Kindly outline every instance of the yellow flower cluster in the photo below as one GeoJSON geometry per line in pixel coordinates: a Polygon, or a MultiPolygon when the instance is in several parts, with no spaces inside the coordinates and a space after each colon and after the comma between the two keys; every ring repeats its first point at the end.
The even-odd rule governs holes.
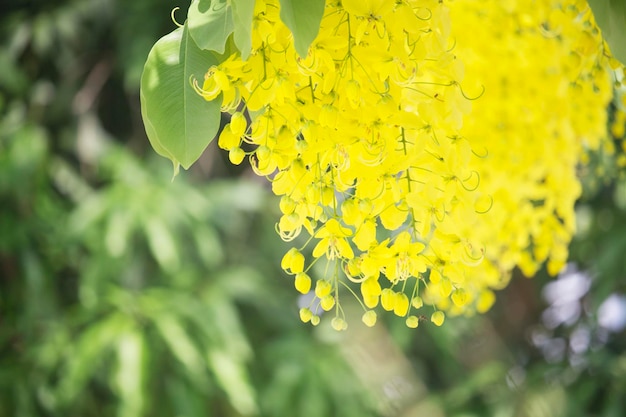
{"type": "Polygon", "coordinates": [[[470,166],[481,175],[481,191],[493,196],[493,205],[481,228],[477,230],[478,239],[486,243],[485,262],[481,267],[492,265],[506,273],[518,266],[526,276],[533,276],[546,260],[548,272],[554,275],[560,271],[567,259],[569,243],[575,230],[574,205],[581,192],[577,171],[587,152],[606,145],[607,107],[612,95],[611,67],[619,64],[611,58],[586,2],[554,0],[538,2],[530,0],[505,1],[489,0],[478,3],[471,0],[460,0],[452,3],[452,20],[457,42],[456,52],[465,60],[467,79],[485,86],[486,92],[475,104],[471,117],[466,118],[462,134],[471,139],[474,149],[484,149],[484,158],[470,160],[470,166]]]}
{"type": "Polygon", "coordinates": [[[377,306],[405,318],[408,327],[415,327],[425,318],[440,326],[446,311],[457,313],[488,310],[495,298],[490,288],[501,288],[515,264],[531,272],[549,256],[555,269],[562,264],[573,229],[572,206],[579,192],[574,169],[584,146],[598,146],[604,120],[601,112],[609,94],[598,46],[602,44],[588,17],[580,17],[568,6],[553,16],[550,5],[531,8],[531,1],[490,1],[489,6],[469,0],[456,0],[451,10],[441,0],[328,0],[319,33],[304,57],[297,56],[291,34],[279,18],[279,0],[256,0],[252,34],[252,52],[245,62],[236,53],[217,66],[210,68],[197,90],[207,100],[221,99],[222,109],[233,116],[220,135],[218,145],[229,152],[230,161],[239,165],[247,156],[254,171],[270,180],[273,192],[280,197],[281,216],[276,229],[284,240],[293,241],[304,232],[308,235],[284,255],[281,264],[300,293],[314,292],[313,302],[299,311],[302,321],[317,324],[323,311],[335,310],[331,325],[338,331],[347,327],[339,295],[352,292],[364,308],[363,323],[374,326],[377,306]],[[487,93],[474,102],[479,108],[467,118],[473,99],[482,95],[483,84],[487,93]],[[469,63],[473,80],[465,81],[463,60],[469,63]],[[419,313],[423,305],[432,306],[432,314],[419,313]],[[323,275],[313,283],[313,267],[323,275]]]}

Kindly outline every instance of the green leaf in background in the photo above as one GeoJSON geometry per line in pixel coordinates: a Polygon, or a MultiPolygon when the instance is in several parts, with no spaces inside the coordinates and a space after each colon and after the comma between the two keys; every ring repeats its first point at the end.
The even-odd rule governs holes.
{"type": "Polygon", "coordinates": [[[174,356],[178,359],[194,382],[202,386],[206,386],[208,381],[204,372],[204,361],[198,348],[188,332],[186,330],[183,324],[174,316],[167,313],[163,313],[156,318],[154,322],[158,330],[174,356]]]}
{"type": "Polygon", "coordinates": [[[91,376],[102,363],[110,350],[116,345],[118,335],[124,333],[129,326],[129,322],[126,316],[118,313],[112,313],[106,317],[90,324],[73,343],[67,357],[72,359],[67,361],[63,370],[63,377],[59,385],[58,393],[61,403],[73,403],[85,388],[91,376]]]}
{"type": "Polygon", "coordinates": [[[280,17],[285,24],[292,32],[294,39],[294,45],[297,52],[301,57],[306,56],[310,45],[317,35],[319,31],[321,21],[323,16],[325,4],[325,0],[280,0],[280,17]]]}
{"type": "Polygon", "coordinates": [[[196,43],[201,49],[215,51],[219,54],[223,54],[225,50],[225,46],[228,38],[234,29],[231,5],[228,0],[193,0],[188,11],[188,25],[191,36],[196,43]]]}
{"type": "Polygon", "coordinates": [[[242,59],[247,59],[251,51],[252,25],[254,12],[255,0],[238,0],[232,2],[232,18],[234,25],[234,41],[241,54],[242,59]]]}
{"type": "Polygon", "coordinates": [[[623,0],[587,0],[594,14],[596,21],[602,32],[604,38],[608,43],[614,57],[624,64],[626,64],[626,2],[623,0]]]}
{"type": "Polygon", "coordinates": [[[131,417],[141,415],[144,408],[144,396],[143,387],[145,383],[144,366],[145,357],[148,351],[144,338],[140,332],[134,329],[122,333],[119,337],[117,347],[117,357],[118,365],[116,371],[113,375],[114,383],[119,393],[120,401],[118,409],[118,417],[131,417]]]}
{"type": "Polygon", "coordinates": [[[207,360],[218,382],[226,392],[234,408],[243,415],[253,415],[258,413],[254,391],[248,380],[245,365],[239,361],[236,360],[230,352],[223,350],[210,350],[207,354],[207,360]]]}
{"type": "Polygon", "coordinates": [[[148,56],[141,79],[141,111],[148,138],[156,152],[172,160],[176,173],[180,164],[186,169],[198,159],[218,131],[220,118],[220,107],[219,100],[205,101],[194,89],[190,82],[192,78],[202,79],[202,75],[212,66],[219,64],[212,53],[200,50],[189,35],[189,30],[186,24],[160,39],[154,46],[148,56]]]}
{"type": "Polygon", "coordinates": [[[151,216],[144,219],[144,229],[150,250],[152,254],[163,269],[172,273],[176,271],[180,264],[180,258],[177,243],[172,232],[168,227],[166,222],[161,218],[157,216],[151,216]]]}

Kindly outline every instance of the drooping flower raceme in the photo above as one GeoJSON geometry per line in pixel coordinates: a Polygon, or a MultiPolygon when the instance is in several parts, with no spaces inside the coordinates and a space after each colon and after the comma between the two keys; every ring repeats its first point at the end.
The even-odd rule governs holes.
{"type": "MultiPolygon", "coordinates": [[[[490,289],[502,286],[513,266],[534,266],[550,256],[558,263],[563,259],[560,253],[571,235],[571,209],[578,192],[563,189],[577,184],[574,167],[582,151],[581,140],[597,147],[603,119],[588,112],[584,99],[602,105],[608,93],[591,59],[598,52],[591,47],[579,53],[581,62],[570,64],[565,80],[559,77],[559,61],[568,62],[571,41],[555,42],[542,14],[524,19],[527,29],[517,30],[515,19],[496,23],[503,33],[520,33],[520,54],[526,53],[539,38],[554,46],[544,54],[555,54],[544,63],[535,56],[512,57],[488,79],[479,79],[474,73],[486,70],[481,60],[498,59],[496,49],[508,41],[490,39],[488,26],[470,0],[458,0],[451,19],[449,7],[439,0],[361,0],[327,1],[319,33],[303,58],[295,52],[292,35],[280,19],[278,0],[258,0],[255,5],[251,54],[244,62],[237,53],[210,69],[196,90],[208,100],[221,100],[223,110],[232,114],[231,122],[222,130],[218,142],[236,165],[248,157],[254,172],[267,178],[280,201],[281,216],[276,231],[289,242],[304,234],[303,244],[286,252],[281,264],[299,292],[315,291],[312,303],[300,311],[301,320],[317,324],[322,311],[334,310],[333,328],[347,328],[339,294],[356,294],[364,309],[363,323],[374,326],[377,306],[405,318],[408,327],[417,327],[424,304],[432,306],[431,322],[441,326],[446,312],[486,311],[494,300],[490,289]],[[558,83],[557,101],[569,99],[577,88],[589,93],[587,98],[578,98],[542,127],[542,116],[532,103],[547,94],[542,80],[525,79],[520,68],[539,66],[558,83]],[[520,89],[510,90],[510,100],[503,100],[498,92],[502,82],[522,82],[520,89]],[[556,168],[550,168],[550,153],[558,151],[567,154],[556,168]],[[526,124],[507,122],[517,108],[526,124]],[[312,266],[317,264],[324,273],[312,284],[312,266]],[[515,129],[525,130],[533,125],[532,138],[525,139],[526,131],[516,131],[514,139],[508,132],[515,129]],[[482,26],[477,40],[466,20],[482,26]],[[473,66],[472,79],[464,78],[466,59],[473,66]],[[581,112],[586,120],[571,121],[573,112],[581,112]],[[517,220],[507,210],[522,208],[517,220]],[[493,55],[476,58],[483,47],[493,55]],[[474,98],[480,110],[469,115],[474,98]],[[502,235],[502,228],[511,226],[510,235],[502,235]],[[533,227],[531,231],[522,229],[525,221],[533,227]],[[507,116],[499,126],[499,112],[507,116]],[[509,80],[504,73],[517,71],[509,80]],[[484,100],[482,82],[488,91],[484,100]],[[594,87],[602,90],[592,97],[594,87]]],[[[558,29],[563,37],[582,29],[592,46],[599,39],[584,24],[586,19],[565,14],[558,29]]],[[[523,0],[507,8],[524,7],[523,0]]]]}
{"type": "Polygon", "coordinates": [[[591,11],[585,1],[542,1],[520,0],[515,2],[458,0],[451,5],[453,31],[457,41],[455,50],[466,65],[467,85],[478,84],[485,86],[485,94],[474,103],[472,115],[466,118],[462,132],[483,157],[470,159],[470,168],[478,172],[481,179],[480,192],[491,196],[493,203],[487,215],[482,217],[477,239],[485,243],[485,261],[478,269],[497,269],[504,277],[517,265],[527,277],[533,276],[545,261],[550,274],[557,274],[567,261],[568,245],[575,230],[574,205],[581,192],[577,172],[587,153],[609,144],[606,140],[606,109],[612,95],[611,65],[616,66],[594,22],[591,11]]]}

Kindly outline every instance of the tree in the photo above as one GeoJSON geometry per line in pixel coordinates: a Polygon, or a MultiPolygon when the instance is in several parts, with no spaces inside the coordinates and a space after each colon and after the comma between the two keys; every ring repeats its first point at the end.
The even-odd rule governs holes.
{"type": "MultiPolygon", "coordinates": [[[[419,317],[419,332],[406,327],[406,318],[381,313],[374,329],[359,323],[362,310],[355,298],[341,296],[349,328],[341,333],[331,329],[333,311],[324,314],[318,327],[301,325],[297,310],[311,300],[292,291],[296,280],[278,267],[290,244],[277,239],[275,226],[283,213],[269,183],[254,175],[248,163],[233,166],[214,140],[195,164],[172,181],[170,166],[149,149],[139,112],[139,79],[152,42],[171,28],[169,3],[147,0],[8,2],[0,14],[0,268],[0,415],[29,416],[322,416],[491,415],[610,416],[623,414],[623,353],[626,340],[618,324],[625,272],[624,245],[623,109],[618,97],[609,104],[608,119],[615,153],[593,152],[579,173],[584,193],[576,208],[578,230],[570,247],[570,262],[577,262],[579,271],[568,268],[554,281],[542,267],[533,280],[523,280],[519,268],[486,314],[447,320],[440,328],[419,317]]],[[[469,72],[462,81],[463,91],[472,99],[485,88],[485,94],[471,102],[474,114],[489,100],[490,87],[483,79],[469,85],[469,72]]],[[[479,147],[475,162],[487,156],[479,147]]],[[[310,260],[313,244],[302,252],[310,260]]],[[[322,275],[311,271],[312,281],[322,275]]]]}

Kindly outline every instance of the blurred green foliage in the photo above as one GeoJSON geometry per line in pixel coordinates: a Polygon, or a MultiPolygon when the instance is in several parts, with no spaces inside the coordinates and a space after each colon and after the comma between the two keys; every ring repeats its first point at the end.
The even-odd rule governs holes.
{"type": "MultiPolygon", "coordinates": [[[[0,417],[59,416],[269,416],[273,417],[378,416],[617,416],[626,415],[626,336],[623,330],[607,312],[606,299],[621,300],[626,292],[626,182],[615,175],[600,183],[592,170],[588,176],[587,197],[579,206],[580,233],[571,248],[577,267],[553,282],[543,273],[531,280],[516,277],[487,316],[449,320],[441,329],[423,324],[416,330],[407,329],[402,320],[389,320],[369,330],[353,319],[347,332],[339,334],[324,325],[314,329],[299,323],[296,291],[278,267],[285,248],[275,234],[276,205],[262,185],[240,168],[230,166],[222,153],[212,146],[191,170],[171,181],[171,166],[150,151],[139,115],[138,83],[144,61],[153,42],[172,28],[169,11],[178,4],[147,0],[5,1],[0,20],[0,417]]],[[[608,157],[599,158],[595,168],[617,169],[608,157]]]]}

